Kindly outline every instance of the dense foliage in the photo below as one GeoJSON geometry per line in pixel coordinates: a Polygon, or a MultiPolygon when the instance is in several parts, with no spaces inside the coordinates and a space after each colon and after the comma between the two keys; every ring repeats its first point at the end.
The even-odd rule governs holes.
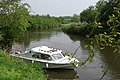
{"type": "Polygon", "coordinates": [[[26,61],[21,60],[16,58],[16,59],[11,57],[7,55],[2,51],[0,51],[0,79],[3,80],[46,80],[45,76],[44,75],[43,71],[40,67],[40,65],[33,63],[33,64],[25,62],[26,61]]]}
{"type": "MultiPolygon", "coordinates": [[[[112,12],[113,13],[109,13],[108,17],[109,15],[109,19],[106,21],[107,27],[110,31],[109,33],[107,32],[102,33],[97,36],[98,39],[99,37],[99,41],[103,44],[100,45],[105,46],[109,46],[116,47],[116,52],[117,50],[119,54],[120,52],[119,53],[120,47],[120,45],[119,47],[120,43],[120,1],[118,0],[112,0],[114,1],[109,0],[111,1],[107,2],[113,6],[112,9],[113,7],[112,12]],[[113,46],[112,44],[116,44],[118,46],[113,46]]],[[[104,24],[103,27],[104,29],[104,24]]]]}
{"type": "Polygon", "coordinates": [[[73,14],[73,17],[71,18],[72,20],[72,22],[78,22],[76,23],[80,22],[80,16],[76,14],[73,14]]]}
{"type": "Polygon", "coordinates": [[[76,24],[75,23],[68,25],[64,25],[64,28],[63,26],[62,30],[67,33],[76,34],[81,36],[84,37],[89,34],[93,35],[92,34],[94,33],[91,33],[92,30],[94,26],[89,24],[85,22],[76,24]]]}
{"type": "Polygon", "coordinates": [[[26,4],[21,3],[21,0],[1,0],[0,3],[0,35],[1,33],[0,41],[2,44],[1,44],[3,48],[3,45],[4,44],[6,46],[10,46],[13,41],[13,39],[14,39],[25,30],[27,30],[25,29],[29,26],[28,21],[29,14],[28,7],[30,7],[26,4]]]}
{"type": "Polygon", "coordinates": [[[31,30],[36,30],[45,29],[54,28],[61,27],[62,22],[63,24],[63,19],[60,17],[56,18],[58,17],[52,17],[48,15],[46,16],[32,15],[31,15],[29,20],[30,26],[28,29],[31,30]]]}
{"type": "Polygon", "coordinates": [[[96,20],[97,11],[96,10],[94,6],[91,6],[85,10],[84,11],[80,13],[80,22],[86,22],[90,24],[94,23],[96,20]]]}

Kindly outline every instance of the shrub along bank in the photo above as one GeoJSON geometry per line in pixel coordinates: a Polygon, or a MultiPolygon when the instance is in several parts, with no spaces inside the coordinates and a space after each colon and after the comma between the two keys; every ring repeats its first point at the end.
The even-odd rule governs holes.
{"type": "Polygon", "coordinates": [[[44,73],[43,72],[42,68],[40,68],[40,66],[34,63],[32,64],[33,63],[28,63],[20,59],[11,57],[7,55],[2,51],[0,51],[0,80],[47,80],[45,77],[44,73]]]}
{"type": "Polygon", "coordinates": [[[106,29],[98,27],[97,26],[96,24],[90,24],[86,22],[82,22],[84,23],[77,23],[65,25],[63,25],[62,30],[64,32],[69,34],[73,34],[80,35],[82,37],[90,36],[93,37],[93,36],[101,33],[108,32],[109,34],[110,30],[108,29],[106,29]]]}
{"type": "Polygon", "coordinates": [[[64,25],[66,26],[62,27],[62,31],[66,32],[64,33],[76,34],[81,36],[84,37],[89,34],[93,35],[93,33],[91,34],[92,29],[93,30],[94,25],[91,25],[87,23],[79,23],[77,24],[64,25]]]}

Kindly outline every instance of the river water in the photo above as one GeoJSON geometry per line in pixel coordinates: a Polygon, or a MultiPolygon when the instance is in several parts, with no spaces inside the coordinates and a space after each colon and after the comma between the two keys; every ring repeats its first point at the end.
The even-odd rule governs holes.
{"type": "MultiPolygon", "coordinates": [[[[120,59],[118,55],[116,58],[116,54],[113,53],[114,48],[109,48],[109,47],[103,50],[97,50],[99,49],[94,50],[95,52],[94,61],[92,63],[88,62],[83,66],[78,66],[80,67],[73,69],[75,70],[65,70],[59,69],[45,70],[46,74],[48,78],[48,80],[100,80],[101,76],[102,76],[104,71],[106,67],[108,67],[108,71],[107,73],[102,80],[120,80],[120,59]]],[[[63,52],[69,51],[67,52],[71,53],[74,52],[79,46],[81,47],[77,50],[77,51],[74,57],[75,57],[80,61],[86,60],[89,55],[89,50],[85,49],[84,48],[85,45],[89,43],[88,42],[78,36],[74,35],[68,35],[59,30],[40,30],[42,31],[30,32],[25,32],[23,36],[20,37],[19,42],[14,43],[12,47],[13,51],[18,50],[16,49],[23,51],[28,50],[32,48],[37,46],[44,45],[53,47],[58,48],[63,50],[63,52]]]]}

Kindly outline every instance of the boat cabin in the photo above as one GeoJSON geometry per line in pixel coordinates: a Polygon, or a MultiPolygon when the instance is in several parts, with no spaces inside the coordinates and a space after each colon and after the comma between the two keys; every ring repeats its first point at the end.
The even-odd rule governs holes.
{"type": "Polygon", "coordinates": [[[32,53],[32,57],[35,58],[46,60],[53,61],[63,58],[65,56],[62,54],[62,50],[53,48],[51,47],[45,46],[42,46],[34,48],[29,52],[32,53]]]}

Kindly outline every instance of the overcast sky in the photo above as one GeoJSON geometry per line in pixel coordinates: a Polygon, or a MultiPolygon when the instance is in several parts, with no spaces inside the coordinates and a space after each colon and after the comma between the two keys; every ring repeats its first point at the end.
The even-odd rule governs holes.
{"type": "Polygon", "coordinates": [[[48,14],[52,16],[72,16],[74,14],[78,14],[82,11],[90,6],[94,5],[93,6],[100,0],[25,0],[25,2],[27,2],[31,7],[32,11],[36,14],[44,15],[48,14]]]}

